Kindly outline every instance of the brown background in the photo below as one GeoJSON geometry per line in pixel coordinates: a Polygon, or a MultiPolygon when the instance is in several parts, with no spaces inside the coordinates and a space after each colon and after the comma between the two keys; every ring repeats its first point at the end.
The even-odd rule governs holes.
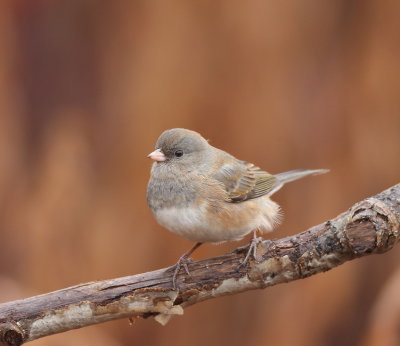
{"type": "MultiPolygon", "coordinates": [[[[2,0],[0,6],[0,299],[5,301],[50,291],[82,282],[128,275],[171,265],[191,244],[157,225],[144,200],[150,164],[147,157],[160,133],[167,128],[184,127],[199,131],[214,144],[273,173],[298,168],[331,168],[331,174],[309,178],[285,187],[275,198],[283,207],[286,219],[271,237],[291,235],[337,215],[357,201],[399,182],[400,168],[400,69],[399,20],[400,2],[372,0],[312,1],[180,1],[2,0]]],[[[305,280],[206,302],[190,308],[163,328],[150,318],[129,326],[125,319],[38,340],[31,345],[307,345],[397,345],[400,298],[399,248],[389,253],[348,263],[332,271],[305,280]]],[[[197,259],[228,252],[240,244],[205,245],[193,257],[197,259]]]]}

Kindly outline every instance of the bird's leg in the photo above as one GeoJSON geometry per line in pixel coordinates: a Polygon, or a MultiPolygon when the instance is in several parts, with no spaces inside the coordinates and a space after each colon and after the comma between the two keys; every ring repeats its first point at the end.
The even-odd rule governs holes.
{"type": "Polygon", "coordinates": [[[251,254],[255,261],[256,260],[257,250],[257,245],[263,241],[263,238],[261,237],[257,237],[257,230],[254,230],[253,233],[253,237],[251,240],[248,251],[244,259],[241,263],[240,266],[242,266],[246,265],[250,257],[251,254]]]}
{"type": "Polygon", "coordinates": [[[181,256],[178,261],[174,266],[175,268],[172,280],[174,291],[176,288],[176,280],[182,266],[189,277],[191,275],[188,269],[187,263],[189,260],[188,256],[189,257],[196,249],[202,245],[202,243],[198,242],[188,251],[181,256]]]}

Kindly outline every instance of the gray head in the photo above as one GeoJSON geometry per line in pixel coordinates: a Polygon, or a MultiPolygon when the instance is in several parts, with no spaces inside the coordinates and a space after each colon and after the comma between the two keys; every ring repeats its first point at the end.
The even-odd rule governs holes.
{"type": "Polygon", "coordinates": [[[172,164],[183,168],[196,166],[196,163],[202,162],[201,159],[205,157],[204,151],[210,147],[208,143],[198,132],[180,128],[175,128],[163,132],[156,142],[156,150],[147,156],[156,161],[156,164],[166,165],[165,164],[171,165],[172,164]]]}

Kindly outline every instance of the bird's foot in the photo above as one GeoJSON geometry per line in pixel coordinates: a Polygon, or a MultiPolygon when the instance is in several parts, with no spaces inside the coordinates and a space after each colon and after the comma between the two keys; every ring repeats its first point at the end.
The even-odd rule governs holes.
{"type": "Polygon", "coordinates": [[[172,268],[174,268],[175,267],[172,279],[173,287],[174,290],[178,289],[177,288],[177,276],[178,276],[181,269],[183,267],[185,271],[188,276],[192,276],[191,275],[188,268],[188,263],[193,262],[193,260],[189,257],[196,249],[202,245],[202,243],[198,242],[188,251],[181,256],[178,261],[172,268]]]}
{"type": "Polygon", "coordinates": [[[188,263],[193,262],[193,260],[186,255],[188,254],[185,254],[181,256],[178,261],[173,267],[175,267],[172,279],[173,287],[174,290],[178,289],[177,288],[177,277],[182,268],[183,268],[185,272],[188,276],[192,276],[191,275],[188,268],[188,263]]]}
{"type": "Polygon", "coordinates": [[[256,262],[257,260],[257,245],[263,242],[265,240],[261,237],[256,237],[254,236],[251,240],[247,253],[245,257],[242,262],[241,261],[240,267],[245,266],[248,262],[250,258],[251,255],[256,262]]]}

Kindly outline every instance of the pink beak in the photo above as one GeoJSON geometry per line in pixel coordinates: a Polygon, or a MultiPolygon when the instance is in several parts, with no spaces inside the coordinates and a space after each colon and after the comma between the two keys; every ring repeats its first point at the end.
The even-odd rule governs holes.
{"type": "Polygon", "coordinates": [[[166,156],[164,154],[161,150],[162,149],[156,149],[156,150],[150,153],[147,157],[148,157],[155,161],[160,162],[164,161],[166,160],[166,156]]]}

